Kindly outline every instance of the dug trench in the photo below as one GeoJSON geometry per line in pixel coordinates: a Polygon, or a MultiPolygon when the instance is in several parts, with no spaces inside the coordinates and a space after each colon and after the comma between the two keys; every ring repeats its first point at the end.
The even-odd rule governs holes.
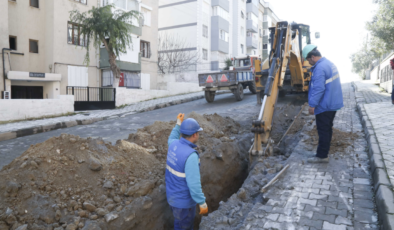
{"type": "MultiPolygon", "coordinates": [[[[114,145],[101,139],[82,138],[64,133],[58,137],[53,137],[42,143],[34,145],[0,171],[0,230],[45,229],[66,230],[81,229],[171,229],[173,221],[172,214],[166,200],[164,176],[168,137],[176,122],[157,122],[130,135],[127,140],[120,140],[114,145]]],[[[251,120],[255,119],[259,108],[254,105],[235,106],[229,113],[205,115],[190,113],[187,117],[195,118],[204,129],[200,136],[198,151],[201,158],[201,178],[204,192],[211,212],[216,210],[234,194],[241,197],[245,190],[242,186],[249,177],[248,152],[253,136],[250,132],[251,120]]],[[[273,139],[278,141],[301,108],[301,104],[283,103],[277,106],[274,117],[273,139]]],[[[270,162],[263,174],[274,175],[284,166],[279,164],[290,156],[288,152],[284,152],[280,149],[275,149],[274,163],[270,162]]],[[[200,218],[198,214],[195,221],[195,229],[199,228],[200,218]]],[[[259,181],[258,186],[263,184],[259,181]]]]}

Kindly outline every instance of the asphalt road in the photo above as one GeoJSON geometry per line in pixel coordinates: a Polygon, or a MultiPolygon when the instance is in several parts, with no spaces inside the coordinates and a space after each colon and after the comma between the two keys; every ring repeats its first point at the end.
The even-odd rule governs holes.
{"type": "MultiPolygon", "coordinates": [[[[127,139],[130,133],[135,133],[138,129],[152,124],[156,121],[166,121],[175,120],[178,113],[183,113],[187,114],[193,111],[202,114],[210,114],[217,113],[223,116],[229,116],[241,123],[251,124],[252,118],[257,116],[260,107],[256,104],[256,95],[249,93],[245,93],[245,98],[241,101],[236,101],[233,94],[229,94],[217,95],[213,103],[208,103],[203,99],[172,106],[157,110],[129,115],[123,118],[116,118],[97,122],[93,124],[76,126],[33,135],[0,142],[0,169],[22,154],[31,145],[43,142],[53,136],[58,136],[63,133],[78,135],[83,138],[90,137],[94,138],[101,137],[105,140],[114,143],[120,139],[127,139]]],[[[293,102],[294,104],[297,95],[288,95],[283,99],[278,100],[278,104],[293,102]]],[[[305,103],[303,101],[298,103],[305,103]]]]}

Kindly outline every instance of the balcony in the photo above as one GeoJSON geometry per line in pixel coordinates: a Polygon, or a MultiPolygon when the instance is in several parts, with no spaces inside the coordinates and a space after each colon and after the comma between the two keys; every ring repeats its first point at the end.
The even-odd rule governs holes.
{"type": "Polygon", "coordinates": [[[258,40],[253,37],[247,37],[246,40],[246,47],[249,49],[258,49],[258,40]]]}
{"type": "Polygon", "coordinates": [[[250,2],[246,3],[246,12],[249,13],[254,13],[255,15],[259,15],[259,12],[258,3],[256,4],[252,1],[253,2],[248,3],[250,2]]]}
{"type": "Polygon", "coordinates": [[[229,22],[219,16],[212,16],[211,19],[211,51],[219,51],[225,53],[229,53],[229,42],[222,39],[220,39],[220,34],[218,33],[222,30],[228,33],[229,29],[229,22]]]}
{"type": "Polygon", "coordinates": [[[212,0],[211,5],[212,7],[217,6],[219,6],[228,12],[230,11],[229,1],[227,0],[212,0]]]}
{"type": "Polygon", "coordinates": [[[257,28],[258,23],[257,25],[253,20],[247,20],[246,23],[246,30],[249,32],[257,33],[258,31],[258,26],[257,28]]]}
{"type": "MultiPolygon", "coordinates": [[[[141,71],[141,59],[140,55],[136,52],[135,52],[128,50],[128,52],[120,57],[120,60],[116,60],[116,63],[118,67],[122,70],[126,71],[139,72],[141,71]]],[[[106,69],[110,68],[109,57],[107,50],[104,48],[100,48],[100,69],[106,69]]]]}

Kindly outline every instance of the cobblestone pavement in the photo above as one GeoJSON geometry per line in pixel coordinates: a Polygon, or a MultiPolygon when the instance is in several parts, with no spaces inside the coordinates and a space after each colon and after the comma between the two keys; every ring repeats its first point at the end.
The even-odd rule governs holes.
{"type": "MultiPolygon", "coordinates": [[[[312,129],[315,124],[307,124],[301,133],[302,139],[296,146],[287,162],[290,166],[283,177],[263,195],[263,199],[259,200],[258,195],[253,204],[241,202],[232,196],[226,204],[221,206],[217,212],[226,213],[225,209],[235,209],[246,217],[239,225],[231,225],[234,216],[219,217],[215,212],[202,221],[202,229],[243,229],[247,230],[268,229],[330,229],[335,230],[358,229],[378,229],[378,216],[376,210],[370,170],[367,143],[356,108],[355,94],[350,83],[342,84],[344,96],[345,107],[338,111],[334,121],[334,127],[342,131],[358,133],[358,138],[343,152],[337,152],[330,156],[330,162],[326,164],[312,164],[306,163],[306,158],[313,156],[316,150],[316,146],[311,148],[310,137],[306,135],[307,131],[312,129]],[[222,218],[228,220],[227,223],[217,225],[213,227],[207,227],[209,220],[217,218],[216,223],[223,223],[222,218]]],[[[251,173],[248,179],[252,185],[256,187],[256,180],[251,173]]],[[[235,212],[230,211],[230,215],[235,212]]]]}
{"type": "Polygon", "coordinates": [[[394,195],[393,191],[394,179],[394,143],[393,139],[394,131],[394,104],[392,106],[390,94],[379,92],[379,87],[367,81],[353,82],[356,92],[358,105],[357,106],[363,121],[364,129],[367,134],[370,157],[372,161],[372,175],[374,182],[374,187],[378,206],[378,210],[383,229],[394,229],[394,195]]]}
{"type": "Polygon", "coordinates": [[[151,108],[157,106],[163,106],[168,103],[173,104],[179,104],[185,101],[189,101],[196,98],[204,95],[203,92],[196,92],[198,93],[193,93],[163,98],[156,99],[132,104],[120,109],[106,110],[101,110],[87,111],[83,114],[79,114],[72,116],[67,116],[45,119],[36,120],[28,121],[24,121],[0,125],[0,133],[29,128],[29,127],[44,126],[56,123],[72,121],[81,120],[92,118],[103,118],[115,116],[123,116],[146,110],[146,109],[151,108]]]}
{"type": "Polygon", "coordinates": [[[357,102],[360,103],[367,104],[380,102],[384,102],[391,101],[391,96],[389,93],[385,92],[381,92],[381,89],[371,81],[357,81],[353,83],[356,85],[357,89],[355,93],[357,102]]]}

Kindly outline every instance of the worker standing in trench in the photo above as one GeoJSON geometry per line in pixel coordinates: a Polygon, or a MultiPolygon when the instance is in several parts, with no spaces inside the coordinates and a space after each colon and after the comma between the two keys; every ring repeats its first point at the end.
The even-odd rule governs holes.
{"type": "Polygon", "coordinates": [[[331,143],[333,122],[337,111],[343,107],[343,97],[339,73],[336,66],[326,58],[322,57],[320,52],[317,50],[317,46],[313,45],[308,45],[304,47],[302,54],[312,67],[311,66],[312,76],[309,85],[308,99],[309,107],[309,114],[316,116],[316,123],[319,139],[316,156],[308,159],[308,163],[328,163],[329,159],[328,155],[331,143]]]}
{"type": "Polygon", "coordinates": [[[174,229],[193,229],[193,225],[196,211],[196,204],[199,204],[200,208],[200,215],[208,214],[208,209],[202,189],[201,185],[200,170],[200,160],[198,152],[194,149],[199,138],[199,132],[203,131],[203,130],[195,119],[189,118],[184,121],[184,114],[179,114],[177,118],[177,124],[173,129],[168,140],[168,149],[166,171],[165,175],[167,200],[172,210],[174,217],[174,229]]]}

